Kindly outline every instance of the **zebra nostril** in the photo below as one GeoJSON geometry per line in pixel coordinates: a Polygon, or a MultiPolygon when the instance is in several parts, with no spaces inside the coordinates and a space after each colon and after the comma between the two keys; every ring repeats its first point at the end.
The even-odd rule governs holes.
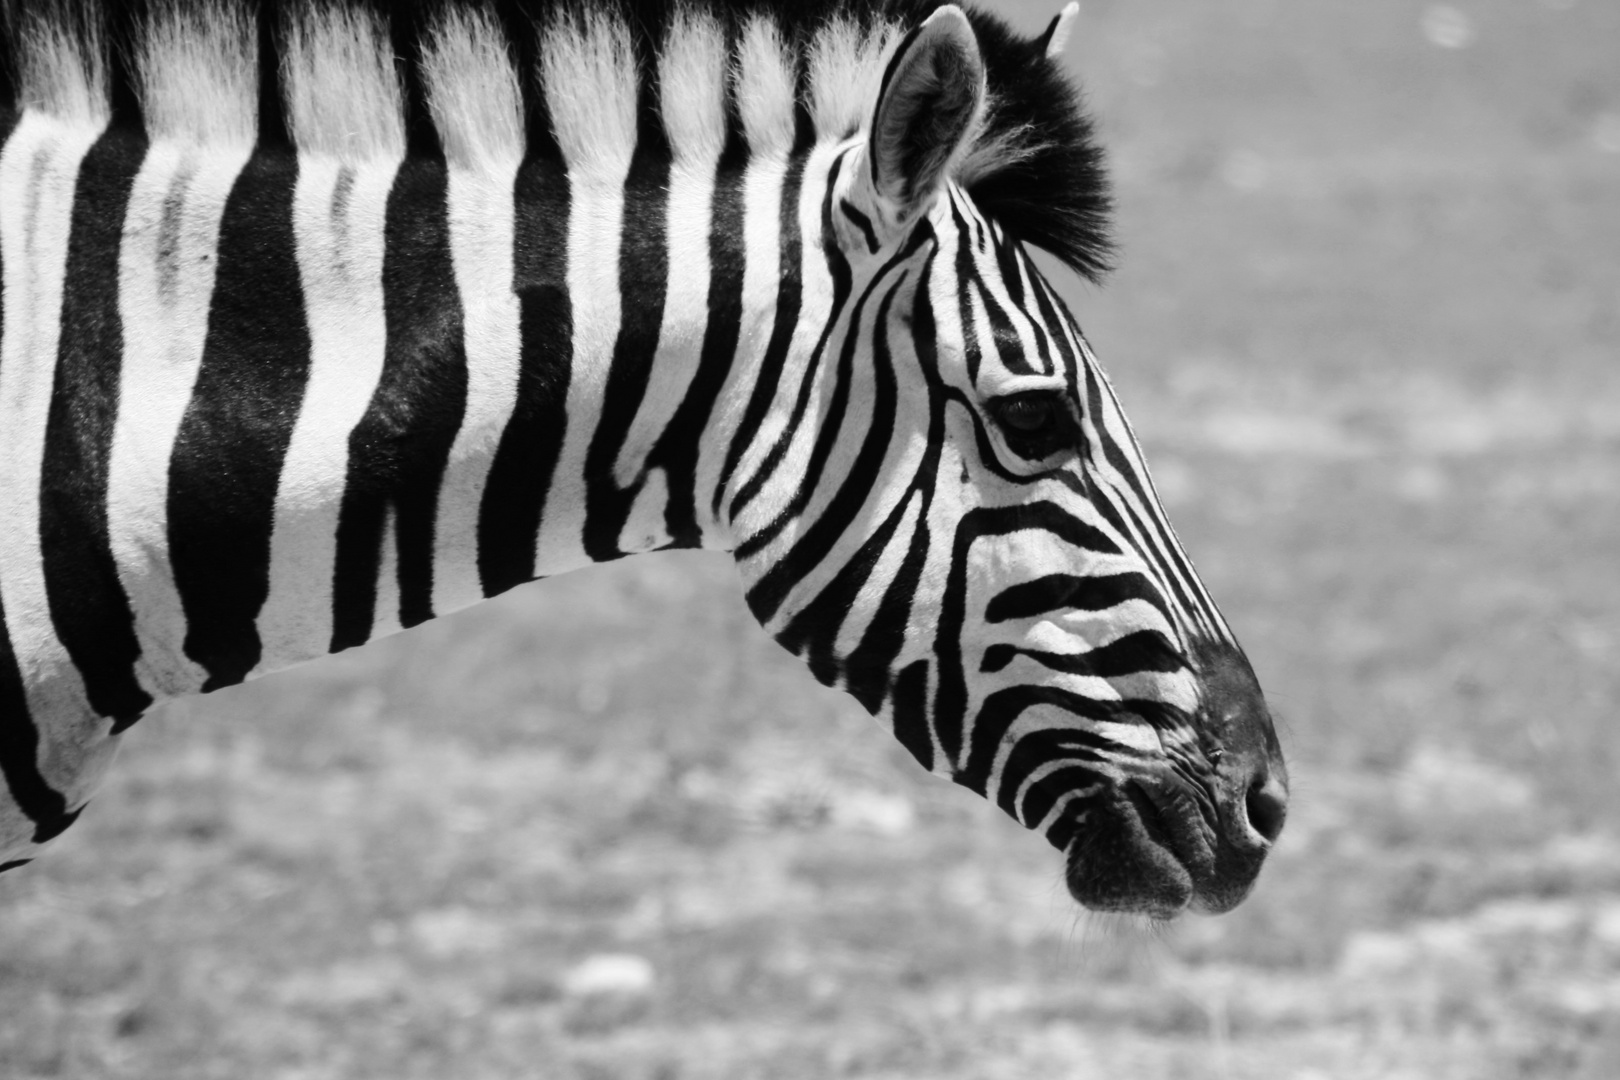
{"type": "Polygon", "coordinates": [[[1286,787],[1275,777],[1262,773],[1257,775],[1248,788],[1245,799],[1245,809],[1250,827],[1269,844],[1274,842],[1280,834],[1285,823],[1287,810],[1287,798],[1286,787]]]}

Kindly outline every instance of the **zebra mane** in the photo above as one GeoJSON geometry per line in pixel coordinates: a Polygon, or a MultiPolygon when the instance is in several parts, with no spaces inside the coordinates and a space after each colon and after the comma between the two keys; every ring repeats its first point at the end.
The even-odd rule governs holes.
{"type": "MultiPolygon", "coordinates": [[[[0,113],[32,108],[72,121],[142,128],[153,139],[274,146],[354,160],[410,154],[440,155],[462,168],[534,154],[681,156],[705,147],[798,148],[862,131],[887,57],[902,35],[944,0],[500,0],[260,0],[54,0],[0,0],[0,113]]],[[[1023,39],[992,14],[968,10],[987,68],[990,103],[974,145],[955,162],[954,177],[1010,237],[1051,251],[1085,276],[1097,279],[1108,269],[1110,196],[1102,156],[1076,87],[1046,53],[1046,39],[1023,39]]]]}

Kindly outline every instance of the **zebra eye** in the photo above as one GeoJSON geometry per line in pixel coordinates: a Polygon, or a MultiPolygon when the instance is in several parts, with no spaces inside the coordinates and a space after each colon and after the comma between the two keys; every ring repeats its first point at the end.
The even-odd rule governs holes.
{"type": "Polygon", "coordinates": [[[1060,392],[1030,391],[1005,396],[992,402],[989,410],[1011,449],[1022,457],[1032,461],[1043,460],[1064,449],[1073,449],[1077,442],[1077,432],[1065,398],[1060,392]]]}
{"type": "Polygon", "coordinates": [[[1022,395],[1010,399],[1000,406],[999,419],[1003,426],[1023,435],[1034,435],[1051,426],[1057,417],[1054,403],[1046,396],[1022,395]]]}

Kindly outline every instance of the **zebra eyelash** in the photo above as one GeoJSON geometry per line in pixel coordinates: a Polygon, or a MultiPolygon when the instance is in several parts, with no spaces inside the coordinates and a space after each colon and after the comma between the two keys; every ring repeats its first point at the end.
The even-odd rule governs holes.
{"type": "Polygon", "coordinates": [[[1075,408],[1066,392],[1056,389],[1037,389],[1004,394],[986,402],[985,410],[1007,447],[1025,463],[1054,469],[1080,456],[1083,448],[1084,434],[1075,408]]]}

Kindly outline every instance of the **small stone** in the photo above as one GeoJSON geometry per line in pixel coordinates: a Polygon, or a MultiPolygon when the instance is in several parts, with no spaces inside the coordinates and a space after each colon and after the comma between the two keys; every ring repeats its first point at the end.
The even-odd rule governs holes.
{"type": "Polygon", "coordinates": [[[603,954],[592,955],[569,970],[563,977],[563,989],[568,995],[576,997],[605,996],[638,996],[649,993],[656,977],[652,964],[643,957],[632,954],[603,954]]]}

